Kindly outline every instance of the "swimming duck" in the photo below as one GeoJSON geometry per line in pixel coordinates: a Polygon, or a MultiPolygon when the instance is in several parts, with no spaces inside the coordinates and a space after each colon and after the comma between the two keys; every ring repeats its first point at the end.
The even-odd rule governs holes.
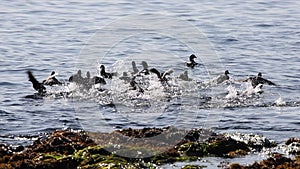
{"type": "Polygon", "coordinates": [[[88,70],[86,73],[86,77],[82,79],[82,83],[86,89],[88,89],[92,88],[93,82],[91,78],[90,72],[88,70]]]}
{"type": "Polygon", "coordinates": [[[132,61],[132,66],[133,70],[132,74],[137,74],[139,71],[137,68],[135,61],[132,61]]]}
{"type": "Polygon", "coordinates": [[[130,90],[138,90],[138,92],[144,93],[144,89],[141,87],[140,86],[135,80],[135,77],[131,79],[130,84],[131,87],[130,90]]]}
{"type": "Polygon", "coordinates": [[[152,67],[149,71],[157,75],[158,79],[163,82],[169,80],[165,77],[168,75],[172,74],[173,72],[173,70],[171,69],[167,70],[166,72],[160,73],[157,69],[153,68],[152,67]]]}
{"type": "Polygon", "coordinates": [[[146,75],[149,75],[150,74],[148,69],[148,65],[146,61],[142,61],[141,63],[143,67],[143,70],[139,73],[142,73],[146,75]]]}
{"type": "Polygon", "coordinates": [[[57,80],[55,76],[58,75],[54,72],[56,71],[52,71],[50,76],[45,80],[44,79],[42,83],[45,85],[50,85],[48,86],[57,85],[62,85],[62,83],[57,80]]]}
{"type": "Polygon", "coordinates": [[[230,77],[228,75],[230,74],[228,70],[227,70],[223,73],[225,74],[223,74],[218,77],[217,78],[215,81],[217,84],[223,83],[224,81],[229,80],[230,77]]]}
{"type": "Polygon", "coordinates": [[[178,76],[178,78],[184,81],[190,81],[193,80],[188,77],[188,72],[186,69],[183,73],[178,76]]]}
{"type": "Polygon", "coordinates": [[[104,78],[112,79],[112,76],[116,76],[116,73],[109,73],[105,71],[105,67],[106,66],[102,65],[100,67],[100,75],[104,78]]]}
{"type": "Polygon", "coordinates": [[[90,80],[94,83],[92,84],[104,84],[105,86],[106,82],[105,79],[101,77],[97,76],[95,76],[90,80]]]}
{"type": "Polygon", "coordinates": [[[81,70],[79,70],[78,69],[77,74],[73,75],[69,78],[69,82],[83,83],[82,82],[83,79],[81,75],[81,70]]]}
{"type": "Polygon", "coordinates": [[[190,54],[189,60],[190,61],[186,63],[186,66],[189,67],[194,68],[194,65],[195,67],[198,63],[195,62],[194,59],[197,58],[193,53],[191,56],[190,54]]]}
{"type": "Polygon", "coordinates": [[[250,77],[247,79],[243,81],[250,81],[253,88],[257,88],[255,87],[258,86],[260,84],[276,85],[276,84],[266,79],[262,78],[262,74],[260,71],[256,77],[250,77]]]}
{"type": "Polygon", "coordinates": [[[38,82],[34,76],[33,76],[32,72],[28,70],[27,73],[29,78],[29,82],[30,80],[32,84],[34,89],[40,94],[46,93],[46,89],[42,83],[38,82]]]}
{"type": "Polygon", "coordinates": [[[122,78],[121,76],[120,78],[118,79],[123,80],[127,83],[129,83],[131,81],[131,77],[129,77],[127,72],[123,72],[122,78]]]}
{"type": "Polygon", "coordinates": [[[90,79],[91,76],[89,71],[87,71],[86,74],[86,79],[90,79]]]}

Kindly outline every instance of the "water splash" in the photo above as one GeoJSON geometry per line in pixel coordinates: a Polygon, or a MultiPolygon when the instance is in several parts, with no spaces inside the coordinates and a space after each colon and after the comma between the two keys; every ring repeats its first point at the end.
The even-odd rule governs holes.
{"type": "Polygon", "coordinates": [[[238,97],[238,92],[236,88],[234,86],[230,85],[227,87],[228,93],[225,97],[227,99],[233,99],[238,97]]]}
{"type": "Polygon", "coordinates": [[[278,96],[280,97],[276,100],[275,101],[275,105],[278,106],[285,106],[286,104],[285,100],[284,102],[281,96],[278,96]]]}

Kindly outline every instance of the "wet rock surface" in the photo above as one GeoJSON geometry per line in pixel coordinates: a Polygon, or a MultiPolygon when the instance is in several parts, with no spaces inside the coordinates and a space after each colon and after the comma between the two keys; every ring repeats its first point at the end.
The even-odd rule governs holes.
{"type": "Polygon", "coordinates": [[[285,157],[281,154],[274,154],[273,156],[266,159],[260,162],[254,162],[253,164],[249,165],[242,165],[235,163],[230,165],[229,169],[257,169],[261,168],[270,169],[268,168],[277,169],[300,169],[300,156],[297,156],[293,159],[285,157]]]}
{"type": "MultiPolygon", "coordinates": [[[[198,160],[201,157],[214,156],[218,157],[231,158],[246,155],[254,150],[253,142],[247,144],[246,142],[240,141],[224,134],[217,134],[209,130],[201,129],[181,130],[171,127],[163,128],[126,129],[114,131],[110,133],[89,133],[82,131],[62,130],[54,132],[46,138],[39,139],[33,142],[33,144],[25,148],[21,146],[11,146],[0,144],[0,168],[53,168],[58,169],[62,168],[66,169],[70,168],[156,168],[163,164],[185,161],[185,162],[198,160]]],[[[295,166],[299,165],[299,157],[292,159],[277,155],[258,164],[258,162],[252,165],[284,165],[295,166]]],[[[230,168],[238,168],[249,167],[231,163],[230,168]]],[[[183,168],[202,168],[206,166],[188,165],[183,168]]],[[[294,140],[287,141],[287,144],[297,144],[299,143],[295,137],[294,140]]],[[[270,143],[271,141],[265,141],[270,143]]]]}

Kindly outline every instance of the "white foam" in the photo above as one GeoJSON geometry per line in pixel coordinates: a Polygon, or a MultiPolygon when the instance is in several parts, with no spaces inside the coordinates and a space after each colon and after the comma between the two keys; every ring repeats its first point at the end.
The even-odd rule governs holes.
{"type": "Polygon", "coordinates": [[[238,92],[236,88],[234,86],[230,85],[227,87],[227,89],[229,93],[224,97],[227,99],[237,98],[238,96],[238,92]]]}
{"type": "Polygon", "coordinates": [[[281,96],[276,100],[275,101],[276,106],[282,106],[286,105],[286,102],[284,101],[283,100],[281,96]]]}

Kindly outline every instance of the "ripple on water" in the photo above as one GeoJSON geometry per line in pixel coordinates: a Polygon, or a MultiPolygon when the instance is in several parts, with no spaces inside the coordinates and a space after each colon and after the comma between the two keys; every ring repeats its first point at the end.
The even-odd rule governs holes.
{"type": "MultiPolygon", "coordinates": [[[[253,75],[260,71],[265,74],[280,85],[274,88],[263,87],[264,93],[258,96],[248,98],[234,95],[229,99],[223,98],[227,95],[226,84],[215,90],[201,90],[199,95],[212,98],[212,100],[198,99],[193,106],[198,108],[197,118],[198,122],[195,126],[205,126],[214,128],[220,131],[234,131],[263,133],[274,138],[282,139],[292,136],[299,136],[299,125],[298,121],[300,101],[299,74],[299,57],[300,51],[298,47],[299,23],[299,17],[298,2],[294,1],[285,2],[277,1],[268,2],[254,1],[247,3],[240,0],[233,2],[217,0],[217,2],[192,0],[171,2],[145,1],[138,3],[115,1],[111,2],[81,1],[37,1],[24,4],[19,1],[5,3],[1,12],[1,21],[0,35],[4,40],[0,42],[1,73],[0,94],[1,134],[6,133],[16,136],[20,133],[27,134],[52,131],[57,129],[69,127],[75,128],[80,127],[80,119],[76,115],[74,108],[78,102],[64,98],[42,98],[38,100],[32,97],[34,92],[25,73],[28,69],[32,70],[40,81],[47,77],[53,69],[59,73],[58,78],[66,81],[71,74],[76,72],[78,56],[83,46],[94,33],[122,16],[130,14],[140,14],[149,16],[167,10],[167,14],[190,22],[204,33],[215,48],[223,65],[232,72],[231,76],[238,79],[253,75]],[[280,95],[284,104],[279,106],[273,105],[280,95]],[[280,117],[279,113],[288,114],[280,117]],[[31,94],[30,98],[24,96],[31,94]]],[[[124,46],[119,54],[107,58],[103,62],[110,63],[127,55],[135,56],[136,48],[153,42],[153,46],[163,46],[163,50],[156,49],[158,53],[174,51],[184,62],[192,51],[172,43],[175,39],[156,36],[142,39],[138,42],[132,41],[129,47],[124,46]]],[[[107,131],[117,128],[134,127],[164,126],[173,123],[177,118],[178,109],[170,107],[167,113],[156,118],[156,123],[147,124],[118,117],[114,117],[113,107],[103,105],[101,112],[106,112],[103,120],[109,124],[107,131]]],[[[206,81],[205,66],[190,70],[194,74],[198,81],[206,81]]],[[[182,65],[176,62],[161,61],[160,63],[153,63],[152,66],[157,66],[163,70],[167,69],[169,65],[182,65]]],[[[0,140],[14,141],[14,137],[9,138],[1,137],[0,140]]],[[[191,123],[187,118],[182,118],[180,122],[191,123]]],[[[208,57],[200,53],[199,59],[208,57]]],[[[236,85],[236,91],[244,91],[236,85]]],[[[96,59],[93,63],[97,66],[96,59]]],[[[91,70],[95,74],[96,70],[91,70]]],[[[134,30],[133,35],[137,34],[134,30]]]]}

